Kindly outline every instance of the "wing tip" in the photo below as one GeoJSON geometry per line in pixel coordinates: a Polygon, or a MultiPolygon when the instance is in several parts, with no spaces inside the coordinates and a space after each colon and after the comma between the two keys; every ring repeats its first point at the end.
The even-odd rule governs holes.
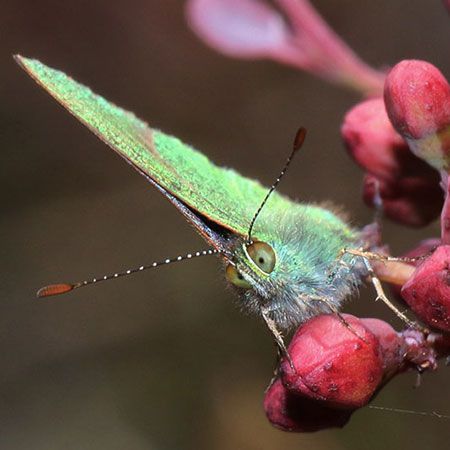
{"type": "Polygon", "coordinates": [[[31,66],[33,63],[37,63],[38,61],[34,59],[26,57],[18,53],[17,54],[13,54],[12,56],[15,62],[23,69],[28,72],[32,71],[31,70],[31,66]]]}
{"type": "Polygon", "coordinates": [[[12,55],[13,59],[19,64],[21,65],[25,63],[30,58],[27,58],[18,53],[12,55]]]}

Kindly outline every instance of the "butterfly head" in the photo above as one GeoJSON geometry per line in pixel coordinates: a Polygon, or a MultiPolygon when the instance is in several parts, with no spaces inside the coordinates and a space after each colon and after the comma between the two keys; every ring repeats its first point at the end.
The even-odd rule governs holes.
{"type": "Polygon", "coordinates": [[[226,268],[226,278],[235,286],[242,289],[246,289],[257,288],[259,283],[269,279],[276,266],[276,254],[274,249],[270,244],[260,241],[254,241],[252,238],[252,232],[257,219],[262,211],[272,193],[273,193],[284,175],[294,156],[301,147],[305,139],[306,131],[303,127],[300,127],[296,134],[293,145],[293,149],[279,175],[268,191],[265,197],[256,211],[250,223],[246,239],[240,245],[235,252],[235,257],[236,261],[230,261],[226,268]]]}

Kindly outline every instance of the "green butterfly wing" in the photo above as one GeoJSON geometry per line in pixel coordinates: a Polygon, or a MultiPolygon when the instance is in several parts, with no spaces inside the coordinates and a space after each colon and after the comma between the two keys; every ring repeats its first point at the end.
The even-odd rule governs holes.
{"type": "MultiPolygon", "coordinates": [[[[189,207],[216,223],[240,235],[246,235],[251,219],[268,191],[259,182],[245,178],[232,169],[220,168],[212,163],[202,154],[178,139],[151,128],[132,113],[116,106],[77,82],[62,72],[48,67],[37,60],[16,56],[18,62],[40,86],[49,92],[52,96],[102,140],[129,162],[139,171],[189,207]]],[[[336,239],[336,233],[340,235],[339,244],[344,235],[347,239],[353,237],[353,231],[335,215],[330,211],[322,208],[296,203],[274,192],[254,227],[255,236],[262,238],[273,236],[277,224],[268,218],[285,216],[286,212],[293,213],[293,217],[301,217],[305,227],[314,231],[318,229],[327,230],[330,239],[336,239]]]]}
{"type": "MultiPolygon", "coordinates": [[[[133,114],[114,105],[60,71],[52,69],[36,60],[17,56],[16,59],[38,84],[48,91],[52,96],[102,140],[139,170],[155,181],[172,194],[190,207],[217,223],[239,234],[245,234],[255,211],[267,192],[258,182],[246,179],[233,170],[218,167],[212,163],[202,154],[178,139],[153,129],[133,114]]],[[[272,204],[281,202],[280,208],[289,207],[291,202],[283,197],[275,195],[272,204]]]]}

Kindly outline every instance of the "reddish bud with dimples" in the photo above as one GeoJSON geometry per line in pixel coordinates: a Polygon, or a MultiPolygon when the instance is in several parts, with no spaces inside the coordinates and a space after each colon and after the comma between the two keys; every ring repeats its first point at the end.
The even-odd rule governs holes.
{"type": "Polygon", "coordinates": [[[386,180],[395,180],[406,173],[410,175],[415,173],[421,174],[424,163],[411,153],[406,142],[394,129],[388,118],[382,98],[375,98],[361,102],[348,111],[344,118],[341,131],[344,142],[351,157],[365,170],[377,177],[386,180]]]}
{"type": "Polygon", "coordinates": [[[410,365],[404,360],[403,356],[407,346],[399,334],[387,323],[379,319],[373,318],[364,318],[359,320],[365,328],[377,338],[379,347],[379,356],[382,363],[382,383],[386,382],[395,375],[405,370],[410,365]]]}
{"type": "Polygon", "coordinates": [[[404,60],[394,66],[386,78],[384,92],[384,98],[388,115],[395,129],[406,139],[412,152],[437,169],[447,171],[450,167],[450,86],[446,79],[438,69],[428,62],[417,60],[404,60]]]}
{"type": "Polygon", "coordinates": [[[450,331],[450,246],[446,245],[441,245],[434,251],[432,255],[419,265],[411,277],[404,285],[401,291],[402,298],[404,299],[419,318],[425,322],[428,326],[445,331],[450,331]]]}
{"type": "Polygon", "coordinates": [[[283,384],[291,391],[315,400],[324,401],[329,406],[336,408],[352,409],[360,407],[366,404],[372,396],[380,383],[383,375],[383,364],[380,353],[379,342],[375,335],[366,328],[358,318],[345,314],[345,319],[352,329],[347,328],[337,315],[321,315],[310,320],[298,329],[291,342],[288,349],[295,371],[285,358],[281,365],[283,384]]]}

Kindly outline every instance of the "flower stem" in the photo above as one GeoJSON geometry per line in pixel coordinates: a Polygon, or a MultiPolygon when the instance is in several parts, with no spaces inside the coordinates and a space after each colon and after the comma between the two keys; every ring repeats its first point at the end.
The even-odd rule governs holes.
{"type": "Polygon", "coordinates": [[[291,23],[295,35],[293,43],[298,48],[298,60],[290,59],[290,64],[305,69],[305,64],[312,71],[323,78],[353,89],[366,96],[381,95],[384,84],[385,74],[374,69],[361,60],[349,46],[335,33],[307,0],[276,0],[279,6],[291,23]]]}

